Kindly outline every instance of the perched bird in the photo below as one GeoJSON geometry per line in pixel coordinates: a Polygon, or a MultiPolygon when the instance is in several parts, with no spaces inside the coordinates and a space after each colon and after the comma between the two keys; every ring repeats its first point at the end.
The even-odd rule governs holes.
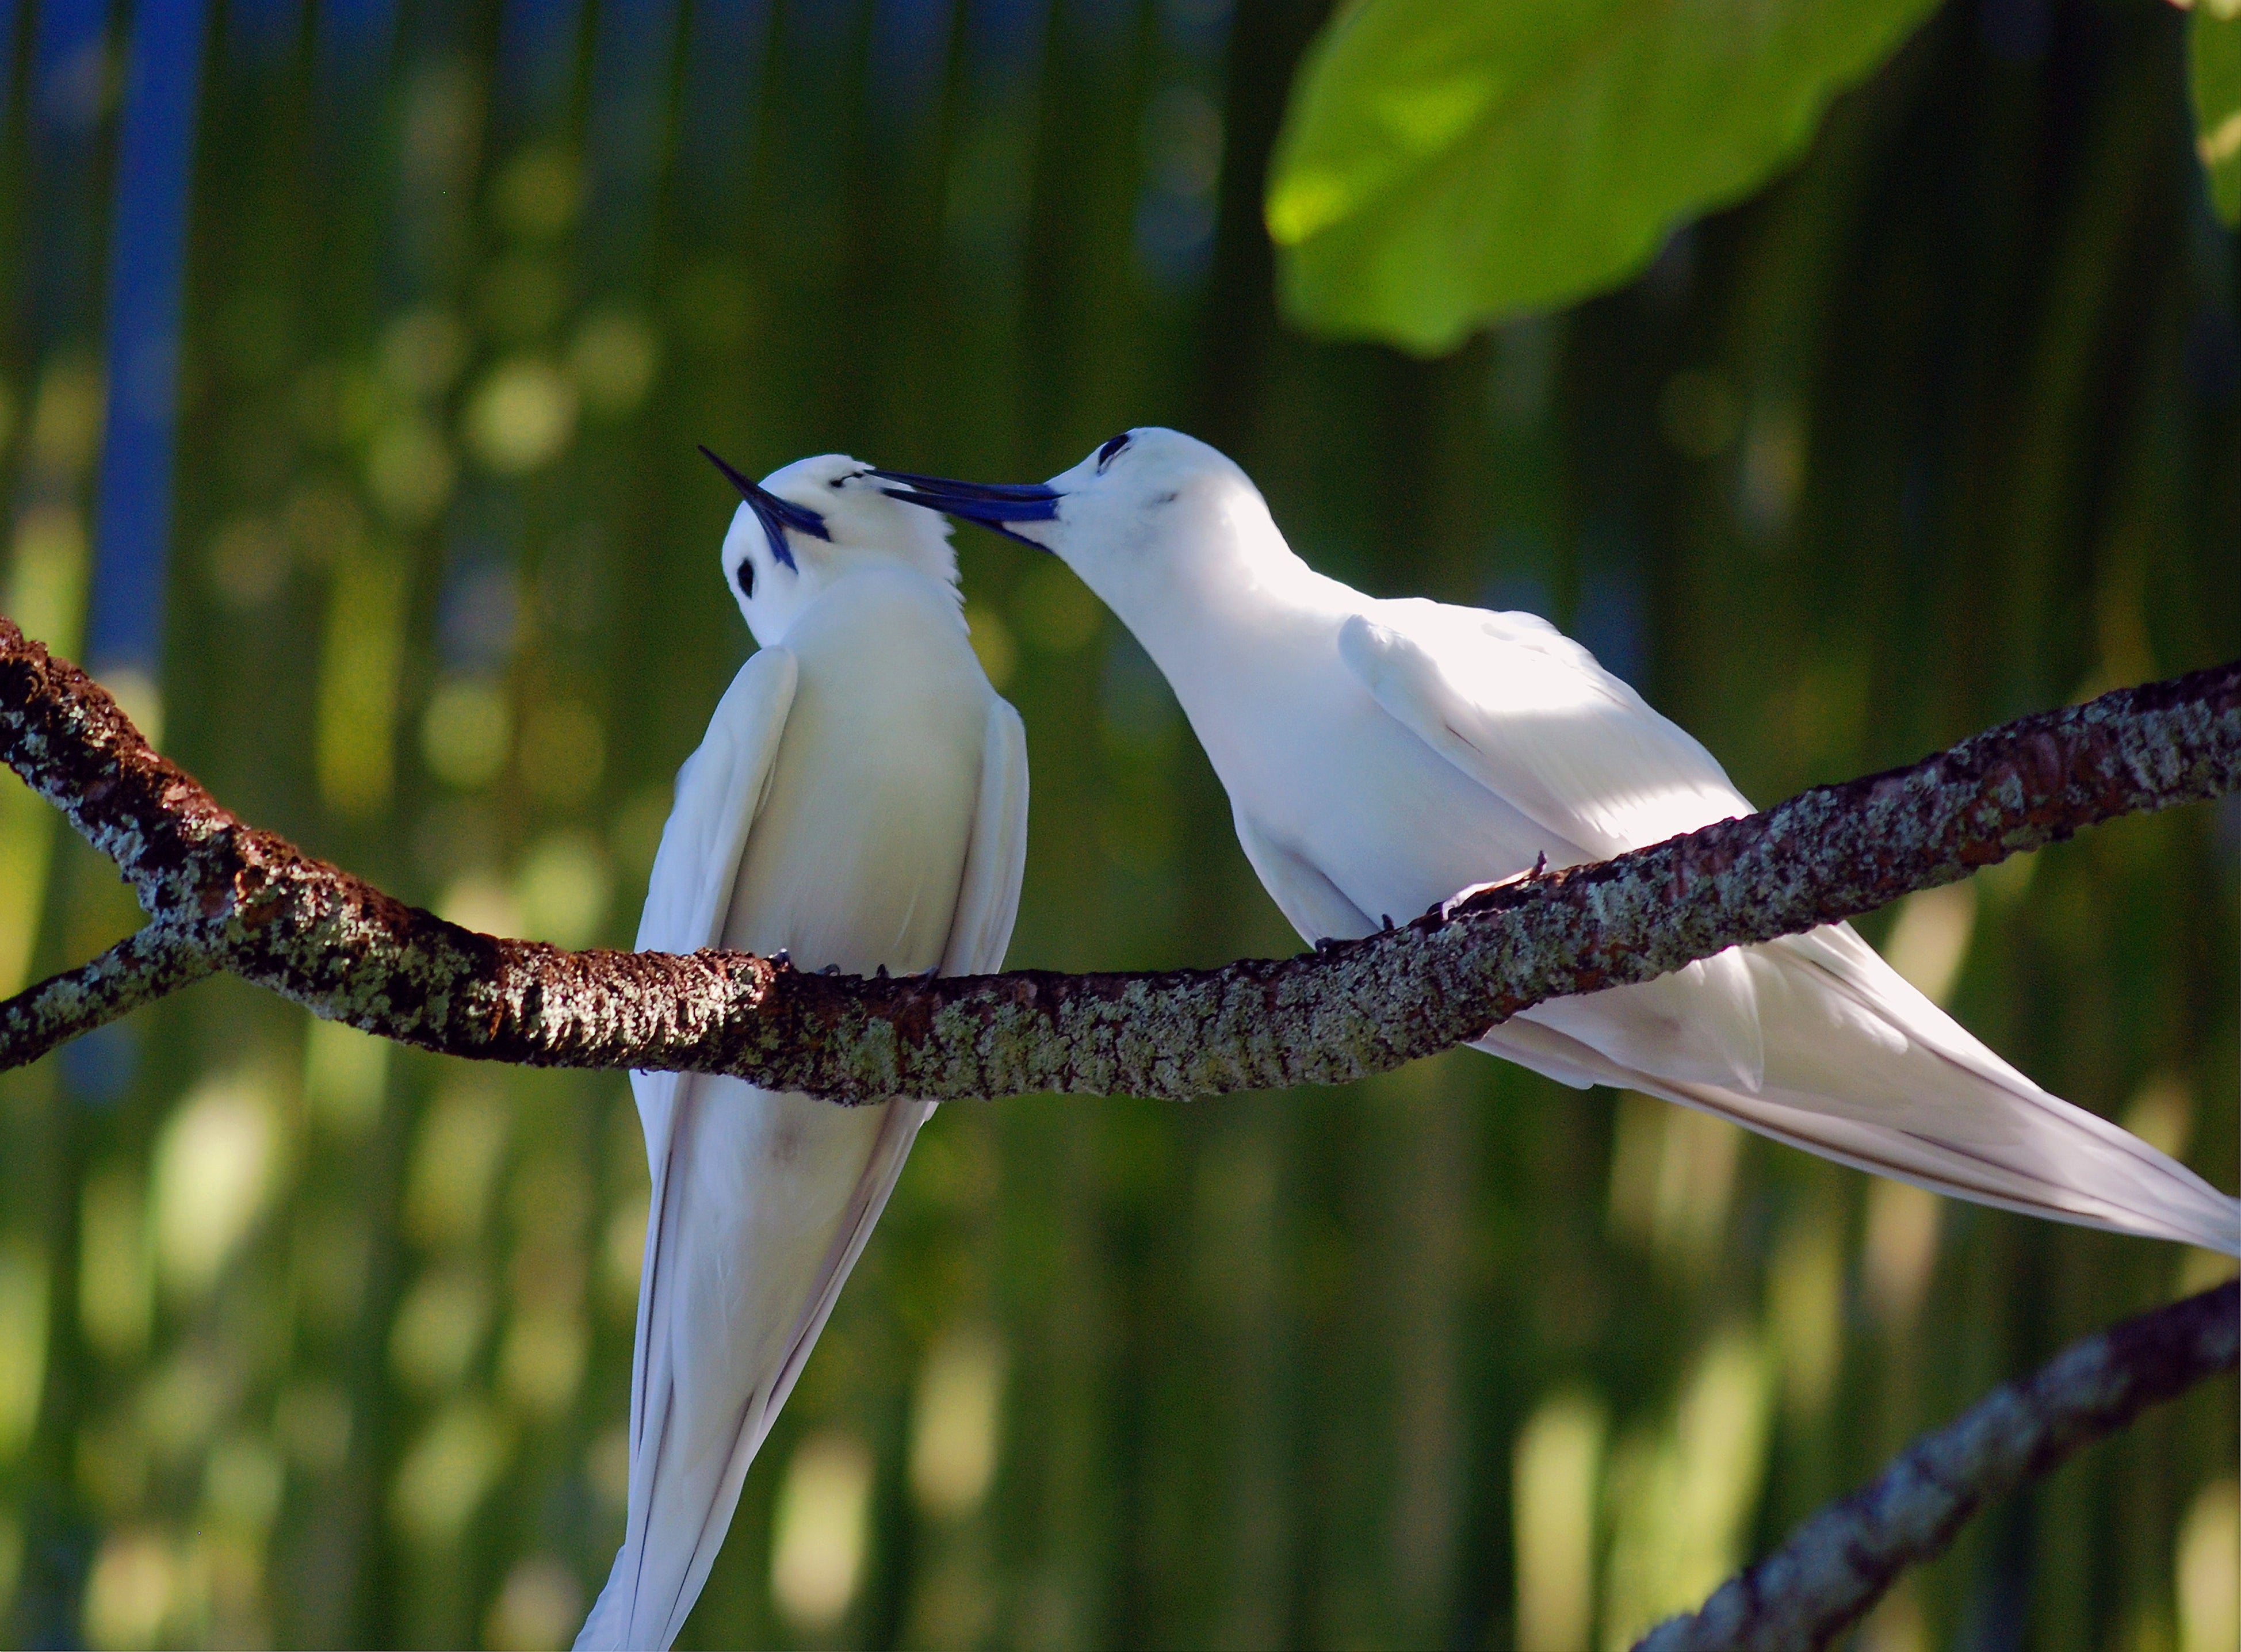
{"type": "MultiPolygon", "coordinates": [[[[672,953],[718,945],[849,973],[986,973],[1000,968],[1015,918],[1025,853],[1028,779],[1021,722],[990,686],[967,640],[947,523],[894,502],[860,462],[835,454],[800,460],[754,484],[709,453],[743,497],[722,546],[722,571],[759,645],[721,699],[703,743],[683,766],[651,878],[637,946],[672,953]]],[[[719,1551],[750,1463],[788,1395],[933,1103],[905,1099],[850,1108],[720,1076],[633,1072],[652,1180],[630,1398],[626,1533],[609,1579],[576,1642],[577,1649],[666,1649],[679,1631],[719,1551]]]]}
{"type": "MultiPolygon", "coordinates": [[[[988,525],[1060,556],[1127,625],[1167,679],[1229,795],[1240,844],[1279,908],[1308,941],[1367,936],[1389,914],[1414,915],[1462,890],[1533,869],[1604,859],[1752,808],[1704,747],[1539,617],[1366,596],[1309,568],[1286,544],[1258,490],[1237,465],[1207,445],[1170,430],[1126,431],[1045,485],[993,485],[886,472],[897,497],[988,525]]],[[[1729,951],[1652,981],[1542,1003],[1492,1028],[1476,1046],[1571,1086],[1626,1087],[1707,1111],[1832,1159],[1985,1204],[2241,1254],[2241,1205],[2131,1134],[2048,1093],[1979,1042],[1887,965],[1847,924],[1729,951]]]]}

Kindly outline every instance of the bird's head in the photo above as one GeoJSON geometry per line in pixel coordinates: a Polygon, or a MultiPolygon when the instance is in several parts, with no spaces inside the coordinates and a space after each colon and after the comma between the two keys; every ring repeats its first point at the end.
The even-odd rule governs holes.
{"type": "Polygon", "coordinates": [[[1235,579],[1240,567],[1270,552],[1289,558],[1259,491],[1239,466],[1214,448],[1184,433],[1160,427],[1139,427],[1112,437],[1077,465],[1040,485],[988,485],[893,472],[876,472],[898,499],[984,524],[1060,557],[1134,629],[1167,604],[1196,604],[1235,579]]]}
{"type": "Polygon", "coordinates": [[[799,612],[846,572],[885,561],[913,568],[956,592],[957,571],[947,522],[898,502],[873,469],[846,455],[828,454],[797,460],[755,483],[705,447],[701,450],[736,488],[741,498],[720,552],[725,578],[759,644],[768,645],[779,640],[799,612]]]}

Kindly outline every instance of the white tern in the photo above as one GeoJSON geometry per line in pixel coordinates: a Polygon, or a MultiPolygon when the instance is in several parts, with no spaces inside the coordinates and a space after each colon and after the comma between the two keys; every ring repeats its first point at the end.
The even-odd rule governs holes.
{"type": "MultiPolygon", "coordinates": [[[[1706,748],[1537,616],[1368,597],[1314,571],[1288,548],[1261,494],[1240,467],[1209,445],[1173,431],[1144,427],[1117,436],[1044,485],[982,485],[886,472],[897,496],[989,525],[1059,555],[1128,627],[1167,678],[1228,794],[1240,844],[1274,902],[1307,940],[1360,938],[1467,889],[1532,869],[1601,860],[1752,809],[1706,748]]],[[[1834,1160],[1991,1206],[2241,1254],[2241,1204],[2129,1133],[2048,1093],[1972,1037],[1842,924],[1711,957],[1653,981],[1542,1003],[1492,1028],[1477,1047],[1569,1085],[1626,1087],[1714,1114],[1834,1160]]]]}
{"type": "MultiPolygon", "coordinates": [[[[637,934],[639,948],[682,953],[716,945],[850,973],[998,970],[1015,919],[1025,852],[1028,778],[1020,719],[989,684],[967,639],[947,522],[892,500],[863,465],[838,454],[803,459],[754,485],[709,453],[743,496],[721,549],[723,572],[759,645],[719,703],[703,743],[681,768],[637,934]]],[[[632,1366],[626,1532],[610,1577],[575,1643],[578,1649],[667,1649],[680,1629],[719,1551],[751,1461],[788,1396],[933,1104],[908,1099],[851,1108],[725,1077],[642,1072],[630,1075],[647,1142],[652,1187],[632,1366]]]]}

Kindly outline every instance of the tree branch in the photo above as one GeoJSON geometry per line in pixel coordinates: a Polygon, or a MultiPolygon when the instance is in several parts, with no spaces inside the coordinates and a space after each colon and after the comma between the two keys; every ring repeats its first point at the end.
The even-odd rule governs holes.
{"type": "Polygon", "coordinates": [[[206,948],[157,920],[135,932],[87,964],[50,978],[0,1003],[0,1049],[8,1052],[11,1065],[22,1064],[171,992],[218,972],[220,961],[206,948]]]}
{"type": "Polygon", "coordinates": [[[2241,1287],[2232,1281],[2083,1339],[2023,1383],[2004,1386],[1943,1429],[1920,1438],[1864,1489],[1811,1515],[1781,1549],[1726,1582],[1696,1615],[1668,1620],[1636,1644],[1636,1652],[1796,1652],[1821,1647],[1872,1608],[1903,1571],[1942,1553],[1979,1506],[2052,1470],[2084,1446],[2128,1424],[2140,1412],[2236,1365],[2241,1324],[2241,1287]]]}
{"type": "MultiPolygon", "coordinates": [[[[1281,961],[1249,960],[1210,971],[870,980],[808,974],[744,953],[578,953],[474,933],[404,903],[230,814],[194,779],[153,752],[99,686],[0,619],[0,754],[119,866],[150,914],[224,968],[365,1031],[454,1055],[534,1065],[712,1071],[853,1102],[903,1094],[942,1100],[1054,1091],[1169,1098],[1351,1080],[1453,1047],[1542,1000],[1649,979],[1720,951],[1850,917],[2119,815],[2204,799],[2241,787],[2241,663],[2018,720],[1904,769],[1808,792],[1781,806],[1619,858],[1485,890],[1385,933],[1281,961]]],[[[0,1063],[16,1065],[49,1047],[0,1031],[0,1063]]]]}

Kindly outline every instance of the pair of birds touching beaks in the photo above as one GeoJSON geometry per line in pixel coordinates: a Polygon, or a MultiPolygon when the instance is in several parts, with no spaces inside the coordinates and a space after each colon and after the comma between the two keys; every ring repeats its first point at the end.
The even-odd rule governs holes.
{"type": "MultiPolygon", "coordinates": [[[[1705,748],[1537,616],[1367,597],[1312,570],[1289,550],[1253,482],[1215,449],[1167,429],[1122,433],[1046,485],[987,485],[878,470],[838,454],[801,460],[754,484],[714,457],[744,498],[723,544],[723,570],[758,643],[682,772],[650,884],[638,946],[675,953],[718,945],[851,972],[990,973],[1002,966],[1025,857],[1028,772],[1020,718],[988,684],[967,638],[947,515],[973,520],[1058,555],[1113,609],[1165,674],[1231,799],[1240,844],[1275,903],[1307,941],[1362,936],[1477,883],[1616,856],[1752,808],[1705,748]]],[[[1707,1111],[1839,1161],[1989,1205],[2241,1254],[2241,1205],[2131,1134],[2050,1094],[1990,1052],[1840,925],[1711,957],[1654,981],[1542,1003],[1494,1027],[1476,1046],[1571,1086],[1622,1086],[1707,1111]]],[[[933,1103],[904,1099],[853,1109],[704,1074],[634,1073],[652,1187],[632,1376],[627,1533],[577,1648],[666,1648],[679,1631],[721,1544],[750,1462],[789,1394],[933,1103]]]]}

